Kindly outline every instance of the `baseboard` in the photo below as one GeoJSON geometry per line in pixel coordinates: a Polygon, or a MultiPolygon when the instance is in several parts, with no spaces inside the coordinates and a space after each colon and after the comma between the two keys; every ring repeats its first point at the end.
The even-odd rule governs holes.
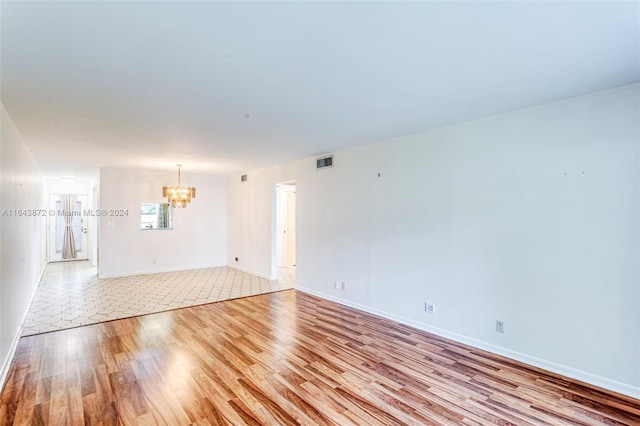
{"type": "Polygon", "coordinates": [[[203,266],[186,267],[188,268],[182,267],[164,268],[149,270],[143,270],[114,275],[108,274],[98,274],[98,278],[101,279],[128,277],[142,275],[149,275],[172,272],[188,271],[193,270],[223,267],[227,265],[201,265],[203,266]]]}
{"type": "Polygon", "coordinates": [[[363,305],[325,293],[303,287],[295,286],[297,290],[366,312],[410,326],[423,331],[502,356],[557,374],[598,387],[634,398],[640,399],[640,387],[624,383],[577,369],[506,348],[426,324],[363,305]]]}
{"type": "Polygon", "coordinates": [[[22,335],[22,331],[32,304],[33,304],[37,290],[42,280],[47,266],[49,262],[46,262],[43,266],[36,284],[33,288],[29,300],[29,304],[27,309],[24,313],[20,323],[20,328],[18,338],[22,335]]]}
{"type": "Polygon", "coordinates": [[[35,286],[33,287],[27,311],[24,314],[21,322],[21,326],[23,326],[31,306],[35,298],[36,293],[39,286],[42,281],[48,262],[45,262],[40,272],[39,277],[35,286]]]}
{"type": "Polygon", "coordinates": [[[4,388],[5,383],[9,370],[12,361],[15,355],[19,341],[22,335],[24,325],[37,291],[38,286],[42,280],[43,275],[46,268],[46,263],[41,272],[37,283],[34,287],[27,310],[25,312],[13,340],[9,351],[0,371],[0,390],[4,388]]]}
{"type": "Polygon", "coordinates": [[[8,353],[3,363],[2,368],[0,371],[0,391],[4,388],[5,383],[9,370],[17,349],[17,346],[23,331],[23,327],[36,294],[38,286],[42,280],[48,262],[45,262],[42,268],[37,282],[33,289],[28,307],[24,313],[16,334],[15,335],[8,353]]]}
{"type": "Polygon", "coordinates": [[[142,275],[150,275],[162,273],[175,272],[194,270],[211,268],[222,267],[228,267],[235,270],[253,275],[272,281],[270,277],[250,270],[234,266],[228,265],[208,265],[204,266],[200,266],[187,268],[182,267],[170,268],[164,268],[155,270],[144,270],[123,274],[112,275],[104,274],[98,274],[98,279],[105,279],[126,277],[142,275]]]}
{"type": "MultiPolygon", "coordinates": [[[[37,284],[35,288],[36,290],[37,288],[37,287],[40,283],[41,282],[45,272],[48,262],[45,262],[41,269],[41,271],[38,279],[37,284]]],[[[35,289],[32,297],[32,302],[33,300],[33,296],[35,296],[35,289]]]]}
{"type": "Polygon", "coordinates": [[[274,281],[273,280],[270,276],[259,273],[255,271],[249,270],[251,269],[242,268],[238,266],[227,265],[229,268],[234,269],[238,271],[256,276],[266,279],[270,281],[274,281]]]}
{"type": "Polygon", "coordinates": [[[2,368],[0,371],[0,390],[3,389],[8,375],[10,366],[16,352],[18,343],[22,333],[22,327],[20,326],[15,336],[8,354],[3,363],[2,368]]]}

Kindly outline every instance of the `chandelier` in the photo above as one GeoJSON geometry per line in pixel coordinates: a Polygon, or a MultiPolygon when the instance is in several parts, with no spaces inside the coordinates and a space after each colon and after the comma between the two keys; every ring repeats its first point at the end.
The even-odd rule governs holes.
{"type": "Polygon", "coordinates": [[[181,187],[181,176],[180,172],[181,164],[177,164],[178,170],[178,186],[163,186],[163,197],[167,197],[168,202],[172,204],[170,205],[175,208],[186,208],[188,202],[189,204],[192,198],[195,198],[196,191],[196,187],[181,187]]]}

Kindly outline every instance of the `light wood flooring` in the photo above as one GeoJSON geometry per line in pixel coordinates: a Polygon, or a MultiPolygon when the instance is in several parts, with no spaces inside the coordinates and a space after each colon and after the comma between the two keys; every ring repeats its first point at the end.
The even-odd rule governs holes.
{"type": "Polygon", "coordinates": [[[397,424],[604,425],[640,425],[640,401],[606,392],[479,350],[294,290],[279,292],[158,313],[21,338],[5,387],[0,395],[0,424],[30,425],[151,425],[155,424],[178,425],[264,425],[393,425],[397,424]]]}

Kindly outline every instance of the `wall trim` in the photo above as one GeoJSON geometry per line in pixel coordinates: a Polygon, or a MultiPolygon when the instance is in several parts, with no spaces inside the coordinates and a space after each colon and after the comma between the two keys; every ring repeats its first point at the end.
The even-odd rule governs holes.
{"type": "Polygon", "coordinates": [[[98,273],[98,279],[104,279],[115,278],[136,276],[141,275],[149,275],[172,272],[189,271],[193,270],[215,268],[228,266],[223,264],[221,265],[206,265],[191,267],[178,267],[166,268],[150,270],[143,270],[122,274],[111,275],[98,273]]]}
{"type": "Polygon", "coordinates": [[[46,261],[41,269],[37,283],[34,287],[30,298],[29,307],[24,314],[13,340],[9,351],[0,370],[0,390],[4,388],[5,382],[8,376],[10,365],[14,358],[17,347],[22,334],[24,325],[37,291],[37,289],[42,280],[45,271],[48,264],[46,261]]]}
{"type": "Polygon", "coordinates": [[[579,381],[633,398],[640,399],[640,386],[635,386],[590,373],[582,370],[536,357],[456,333],[393,314],[318,291],[296,285],[297,290],[369,313],[407,325],[423,331],[502,356],[579,381]]]}
{"type": "Polygon", "coordinates": [[[265,279],[269,281],[273,281],[278,278],[273,278],[269,275],[267,275],[251,270],[247,268],[243,268],[238,266],[234,266],[227,264],[226,266],[232,269],[238,270],[238,271],[256,276],[265,279]]]}
{"type": "Polygon", "coordinates": [[[30,307],[33,300],[37,291],[37,289],[41,282],[43,278],[46,269],[49,263],[50,262],[45,261],[41,269],[37,283],[32,294],[31,298],[30,307]]]}
{"type": "Polygon", "coordinates": [[[36,285],[34,286],[31,294],[29,303],[28,308],[24,314],[22,319],[20,323],[20,328],[18,336],[21,336],[23,327],[27,317],[36,295],[38,287],[42,281],[44,274],[49,262],[45,262],[41,269],[36,285]]]}
{"type": "Polygon", "coordinates": [[[15,336],[9,351],[0,371],[0,390],[4,388],[5,382],[8,376],[9,370],[17,349],[18,343],[21,337],[22,333],[22,326],[18,326],[18,331],[15,336]]]}
{"type": "Polygon", "coordinates": [[[255,272],[251,270],[227,264],[220,265],[208,265],[186,268],[182,267],[166,268],[155,270],[145,270],[122,274],[112,275],[98,274],[98,279],[105,279],[127,277],[141,275],[150,275],[162,273],[186,271],[211,268],[226,267],[263,278],[273,282],[273,279],[266,275],[255,272]]]}

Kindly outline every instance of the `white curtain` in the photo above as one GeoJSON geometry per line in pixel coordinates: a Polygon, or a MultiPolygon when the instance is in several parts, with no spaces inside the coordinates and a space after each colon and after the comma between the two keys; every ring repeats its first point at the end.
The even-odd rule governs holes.
{"type": "MultiPolygon", "coordinates": [[[[61,253],[63,252],[63,244],[66,227],[65,216],[63,216],[62,201],[56,201],[55,209],[56,219],[55,242],[56,240],[56,252],[61,253]]],[[[82,232],[83,220],[80,214],[82,207],[81,202],[77,200],[72,221],[72,227],[76,250],[78,252],[83,250],[82,232]]]]}
{"type": "Polygon", "coordinates": [[[166,203],[157,203],[156,218],[156,228],[170,228],[171,224],[170,215],[170,204],[166,203]]]}
{"type": "Polygon", "coordinates": [[[158,228],[164,228],[167,226],[167,222],[165,220],[165,216],[164,211],[163,204],[159,204],[157,209],[156,226],[158,228]]]}
{"type": "Polygon", "coordinates": [[[64,229],[62,249],[63,259],[73,259],[77,258],[77,254],[73,228],[73,218],[77,216],[74,215],[77,199],[76,195],[61,195],[61,201],[65,226],[64,229]]]}

